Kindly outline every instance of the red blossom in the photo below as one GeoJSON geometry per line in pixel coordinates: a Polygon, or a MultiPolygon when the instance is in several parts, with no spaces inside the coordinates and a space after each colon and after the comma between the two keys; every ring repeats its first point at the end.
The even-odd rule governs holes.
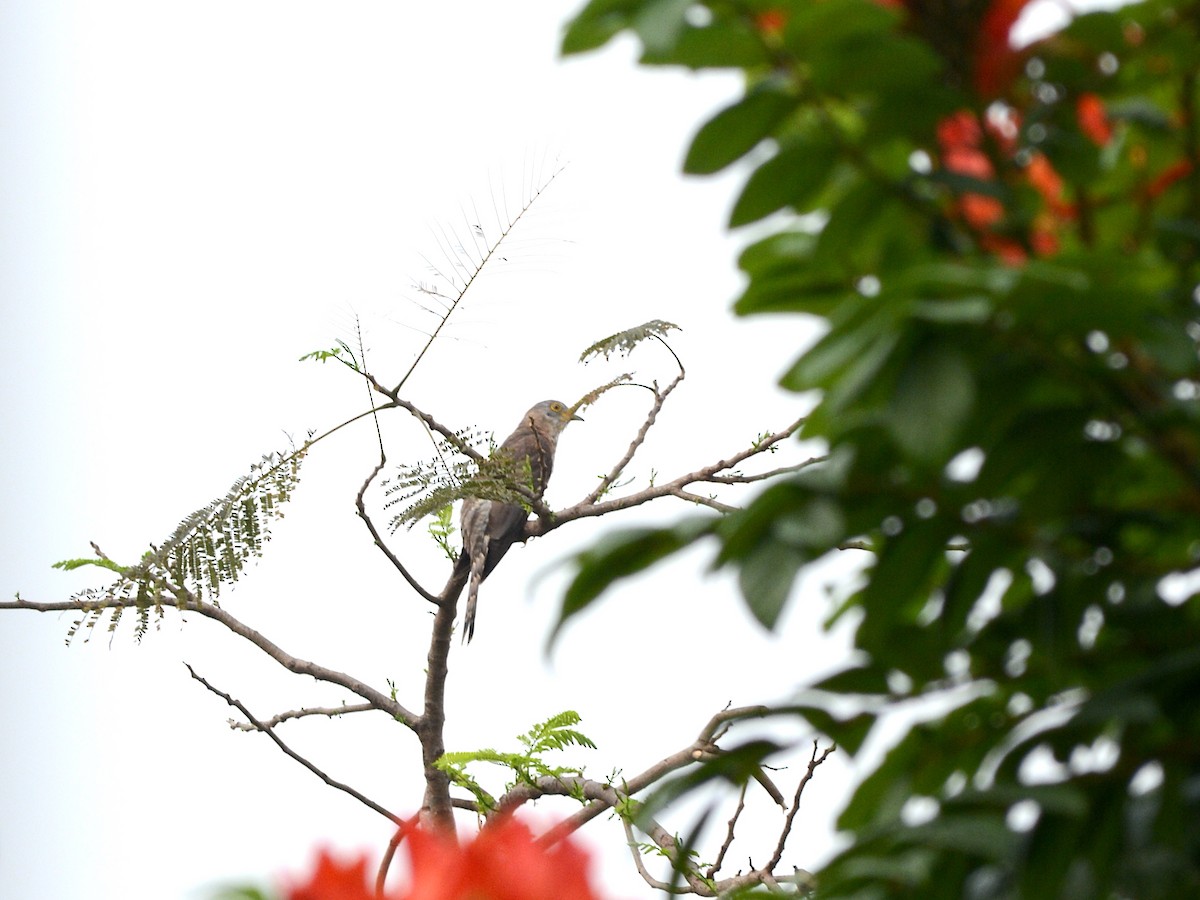
{"type": "Polygon", "coordinates": [[[344,864],[335,859],[328,850],[322,848],[319,852],[315,871],[307,883],[288,886],[285,896],[289,900],[377,900],[369,881],[367,855],[363,854],[354,861],[344,864]]]}
{"type": "Polygon", "coordinates": [[[1103,101],[1096,95],[1092,93],[1085,93],[1080,96],[1076,103],[1076,117],[1081,131],[1095,144],[1102,147],[1108,144],[1112,140],[1113,132],[1103,101]]]}
{"type": "Polygon", "coordinates": [[[1074,206],[1066,200],[1064,183],[1061,177],[1043,153],[1033,153],[1025,171],[1025,178],[1040,194],[1050,210],[1056,215],[1065,218],[1073,218],[1075,214],[1074,206]]]}
{"type": "Polygon", "coordinates": [[[1151,199],[1156,199],[1160,196],[1173,184],[1186,177],[1191,173],[1193,166],[1191,161],[1186,159],[1180,159],[1161,172],[1146,188],[1146,195],[1151,199]]]}
{"type": "Polygon", "coordinates": [[[991,234],[985,234],[980,237],[980,244],[981,248],[994,255],[1003,262],[1011,266],[1020,265],[1027,261],[1028,255],[1023,246],[1014,239],[991,234]]]}
{"type": "MultiPolygon", "coordinates": [[[[403,848],[407,853],[412,871],[408,889],[388,892],[382,900],[601,900],[588,881],[589,858],[586,852],[568,839],[547,848],[537,842],[528,827],[509,816],[488,823],[470,840],[459,844],[454,835],[423,829],[415,824],[403,825],[403,848]]],[[[370,881],[366,854],[348,863],[340,863],[325,849],[319,853],[315,872],[306,883],[287,887],[285,900],[377,900],[370,881]]]]}
{"type": "MultiPolygon", "coordinates": [[[[942,164],[947,171],[985,181],[994,178],[994,170],[990,161],[980,147],[982,135],[977,118],[969,111],[963,110],[941,120],[937,127],[937,136],[941,151],[942,164]]],[[[967,192],[959,198],[958,208],[965,221],[974,229],[984,229],[997,223],[1003,216],[1003,206],[996,198],[982,194],[967,192]]]]}
{"type": "Polygon", "coordinates": [[[786,10],[775,8],[758,13],[755,17],[755,24],[759,31],[765,35],[776,37],[780,35],[787,23],[788,15],[786,10]]]}
{"type": "Polygon", "coordinates": [[[598,900],[599,896],[588,882],[588,854],[568,839],[547,848],[537,843],[527,827],[509,816],[486,824],[472,840],[459,844],[452,836],[412,826],[407,827],[404,842],[412,867],[412,884],[397,900],[598,900]]]}
{"type": "Polygon", "coordinates": [[[982,97],[1000,97],[1020,72],[1022,55],[1011,46],[1011,30],[1029,0],[993,0],[983,15],[975,41],[974,54],[974,85],[982,97]]]}
{"type": "MultiPolygon", "coordinates": [[[[1059,230],[1063,222],[1076,216],[1076,208],[1068,201],[1063,180],[1045,155],[1034,151],[1030,156],[1023,173],[1024,180],[1037,191],[1044,205],[1033,221],[1027,236],[1028,245],[1038,257],[1052,255],[1060,250],[1059,230]]],[[[993,163],[983,148],[985,134],[974,112],[961,110],[942,119],[936,129],[942,167],[947,171],[986,182],[996,178],[993,163]]],[[[956,199],[953,211],[974,233],[980,248],[1012,265],[1024,263],[1028,256],[1025,245],[1012,236],[998,233],[997,229],[1004,221],[1006,210],[999,198],[977,192],[964,191],[956,199]]],[[[1001,156],[1012,157],[1017,151],[1016,134],[1020,121],[1014,110],[989,112],[985,128],[1001,156]]]]}
{"type": "Polygon", "coordinates": [[[528,828],[510,817],[485,825],[471,842],[459,846],[451,837],[414,828],[407,833],[406,841],[412,863],[412,883],[402,900],[598,900],[587,879],[587,854],[569,841],[561,841],[549,849],[537,844],[528,828]]]}
{"type": "MultiPolygon", "coordinates": [[[[958,25],[959,33],[932,40],[933,45],[951,43],[956,47],[967,46],[971,48],[972,82],[980,97],[991,98],[1002,96],[1022,69],[1023,52],[1012,48],[1011,32],[1021,13],[1030,0],[993,0],[983,10],[977,21],[965,19],[958,25]]],[[[877,4],[888,8],[905,9],[916,19],[916,30],[928,37],[943,32],[945,19],[940,5],[935,5],[929,11],[917,0],[873,0],[877,4]]]]}

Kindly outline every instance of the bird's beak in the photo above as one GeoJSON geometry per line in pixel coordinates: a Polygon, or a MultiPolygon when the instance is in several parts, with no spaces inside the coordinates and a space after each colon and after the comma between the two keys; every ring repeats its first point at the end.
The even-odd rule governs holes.
{"type": "Polygon", "coordinates": [[[568,421],[585,421],[584,419],[576,414],[573,414],[568,421]]]}

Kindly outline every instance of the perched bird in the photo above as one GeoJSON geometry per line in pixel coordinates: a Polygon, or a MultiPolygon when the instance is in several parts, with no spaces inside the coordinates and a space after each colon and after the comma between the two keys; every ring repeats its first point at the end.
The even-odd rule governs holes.
{"type": "MultiPolygon", "coordinates": [[[[460,517],[463,545],[457,567],[469,568],[470,577],[464,623],[464,641],[470,641],[473,636],[479,585],[491,572],[513,544],[523,538],[528,512],[521,503],[467,497],[464,501],[460,517]]],[[[530,490],[535,498],[541,499],[551,473],[558,437],[570,421],[583,420],[561,401],[548,400],[537,404],[525,413],[518,427],[500,446],[494,455],[510,468],[512,483],[530,490]]]]}

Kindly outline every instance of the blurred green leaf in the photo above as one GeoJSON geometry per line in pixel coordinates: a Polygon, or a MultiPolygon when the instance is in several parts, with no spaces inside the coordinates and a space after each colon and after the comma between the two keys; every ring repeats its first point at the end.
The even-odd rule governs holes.
{"type": "Polygon", "coordinates": [[[684,162],[684,171],[693,174],[711,174],[724,168],[750,151],[769,135],[785,116],[795,107],[796,99],[783,83],[768,79],[755,86],[740,100],[720,111],[701,127],[693,139],[684,162]]]}
{"type": "Polygon", "coordinates": [[[550,639],[554,639],[566,621],[587,607],[614,582],[644,570],[654,563],[678,551],[711,531],[712,525],[711,517],[688,519],[671,528],[648,528],[630,529],[611,534],[575,558],[576,572],[566,592],[556,625],[550,639]]]}

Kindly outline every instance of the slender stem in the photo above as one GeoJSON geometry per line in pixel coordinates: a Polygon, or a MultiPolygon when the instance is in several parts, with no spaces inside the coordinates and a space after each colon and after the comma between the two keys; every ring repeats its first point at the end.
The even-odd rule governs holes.
{"type": "Polygon", "coordinates": [[[207,689],[241,712],[257,731],[264,733],[287,755],[316,775],[327,785],[350,795],[368,807],[399,825],[404,821],[388,810],[350,786],[331,778],[307,759],[290,748],[274,731],[269,725],[256,719],[243,703],[215,687],[204,678],[196,673],[190,664],[185,663],[191,677],[199,682],[207,689]]]}

